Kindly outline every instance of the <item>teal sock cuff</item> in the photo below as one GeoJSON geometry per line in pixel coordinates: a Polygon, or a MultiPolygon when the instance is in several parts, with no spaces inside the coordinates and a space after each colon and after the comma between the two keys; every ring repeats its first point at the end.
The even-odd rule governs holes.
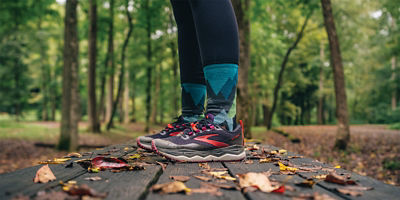
{"type": "Polygon", "coordinates": [[[203,69],[205,78],[207,83],[211,88],[213,90],[214,94],[219,95],[217,94],[222,93],[226,99],[228,98],[231,92],[233,87],[236,87],[238,78],[238,65],[236,64],[212,64],[214,65],[209,65],[204,67],[203,69]]]}
{"type": "Polygon", "coordinates": [[[193,101],[194,105],[199,105],[199,103],[200,103],[204,104],[204,100],[206,95],[206,85],[190,83],[182,83],[181,85],[183,90],[187,93],[189,93],[193,101]]]}

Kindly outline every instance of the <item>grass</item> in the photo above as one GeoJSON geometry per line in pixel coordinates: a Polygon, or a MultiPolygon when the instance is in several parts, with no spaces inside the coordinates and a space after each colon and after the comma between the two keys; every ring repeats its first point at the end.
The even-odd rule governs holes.
{"type": "Polygon", "coordinates": [[[41,125],[34,124],[27,122],[17,122],[13,120],[7,119],[4,119],[0,120],[0,139],[18,139],[34,141],[39,141],[54,140],[58,138],[58,134],[59,134],[58,128],[51,128],[41,125]]]}
{"type": "Polygon", "coordinates": [[[395,123],[389,126],[389,129],[398,130],[400,130],[400,121],[399,123],[395,123]]]}

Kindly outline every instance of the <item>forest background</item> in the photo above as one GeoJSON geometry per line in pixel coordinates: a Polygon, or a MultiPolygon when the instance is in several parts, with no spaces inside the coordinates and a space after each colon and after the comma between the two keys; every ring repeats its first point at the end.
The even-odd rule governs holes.
{"type": "MultiPolygon", "coordinates": [[[[348,163],[347,167],[358,172],[373,176],[393,184],[399,184],[400,157],[398,144],[400,132],[387,129],[400,129],[400,67],[400,0],[332,0],[332,12],[340,47],[345,87],[341,88],[348,96],[338,101],[347,102],[346,106],[338,106],[336,80],[331,52],[332,46],[328,38],[323,6],[328,1],[302,0],[291,1],[279,0],[233,0],[241,36],[241,56],[238,99],[239,118],[245,119],[246,136],[255,138],[329,162],[348,163]],[[340,124],[351,124],[346,141],[351,144],[333,152],[343,158],[338,160],[327,152],[338,145],[331,143],[323,148],[325,142],[332,141],[340,135],[334,126],[320,126],[340,124]],[[372,156],[378,157],[376,164],[370,166],[366,162],[372,156]],[[354,164],[349,161],[353,155],[363,157],[354,164]],[[349,117],[342,122],[337,114],[345,112],[349,117]],[[296,139],[302,140],[301,144],[295,144],[296,139]]],[[[60,149],[76,150],[84,139],[95,145],[100,141],[114,141],[115,135],[132,138],[158,128],[180,114],[180,92],[179,65],[177,49],[177,31],[169,1],[159,0],[55,0],[26,0],[22,1],[2,0],[0,7],[0,133],[2,142],[12,139],[30,140],[43,142],[50,141],[60,149]],[[104,140],[92,135],[86,133],[111,137],[104,140]],[[45,131],[35,126],[46,127],[45,131]]],[[[11,158],[6,156],[4,163],[11,158]]]]}

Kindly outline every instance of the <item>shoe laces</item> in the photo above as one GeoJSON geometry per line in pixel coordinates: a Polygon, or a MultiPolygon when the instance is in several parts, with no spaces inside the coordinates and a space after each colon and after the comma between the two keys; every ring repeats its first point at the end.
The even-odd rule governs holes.
{"type": "Polygon", "coordinates": [[[162,130],[165,131],[173,131],[181,128],[185,128],[190,124],[188,123],[184,123],[184,120],[182,116],[178,116],[180,117],[176,117],[174,122],[169,124],[167,124],[167,126],[162,130]]]}
{"type": "Polygon", "coordinates": [[[184,130],[184,134],[191,136],[202,131],[205,131],[209,129],[214,130],[216,125],[213,124],[213,120],[207,117],[206,117],[201,120],[196,122],[190,123],[190,128],[184,130]]]}

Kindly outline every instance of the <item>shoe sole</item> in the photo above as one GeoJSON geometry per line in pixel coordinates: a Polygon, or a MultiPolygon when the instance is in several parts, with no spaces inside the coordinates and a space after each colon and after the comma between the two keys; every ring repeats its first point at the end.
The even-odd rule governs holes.
{"type": "Polygon", "coordinates": [[[136,141],[137,141],[137,145],[141,148],[149,151],[153,151],[152,148],[151,144],[145,144],[140,142],[139,138],[137,138],[136,141]]]}
{"type": "Polygon", "coordinates": [[[153,140],[152,143],[152,150],[156,152],[158,154],[165,157],[170,160],[180,162],[205,162],[222,161],[227,162],[236,161],[240,161],[246,158],[246,154],[243,147],[241,150],[239,154],[225,153],[218,156],[212,154],[216,152],[216,151],[220,152],[224,148],[215,149],[217,150],[205,151],[197,151],[191,150],[193,154],[194,153],[198,152],[200,154],[204,154],[205,156],[196,155],[192,156],[177,155],[173,155],[164,151],[163,149],[157,148],[154,142],[153,140]],[[208,155],[205,154],[207,153],[208,155]]]}

